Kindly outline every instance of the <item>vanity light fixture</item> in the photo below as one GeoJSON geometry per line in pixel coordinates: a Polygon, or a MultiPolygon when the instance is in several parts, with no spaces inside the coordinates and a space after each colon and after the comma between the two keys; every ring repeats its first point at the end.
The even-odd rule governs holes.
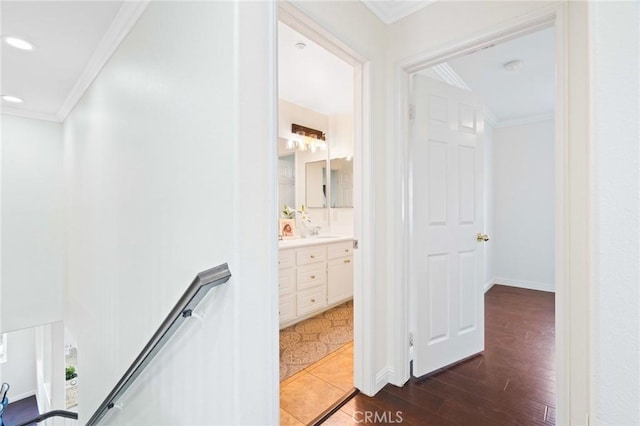
{"type": "Polygon", "coordinates": [[[512,72],[517,71],[521,69],[523,65],[523,61],[521,60],[517,60],[517,59],[505,63],[503,64],[503,68],[508,71],[512,72]]]}
{"type": "Polygon", "coordinates": [[[24,101],[24,100],[18,97],[10,95],[2,95],[1,97],[4,101],[12,103],[23,103],[24,101]]]}
{"type": "Polygon", "coordinates": [[[22,50],[30,51],[34,49],[34,45],[31,43],[23,39],[17,37],[9,36],[4,36],[3,39],[5,43],[15,48],[22,50]]]}
{"type": "Polygon", "coordinates": [[[325,133],[321,131],[303,126],[294,123],[292,126],[292,136],[287,140],[287,149],[296,149],[302,151],[307,151],[316,152],[318,149],[323,150],[327,150],[327,146],[325,133]]]}

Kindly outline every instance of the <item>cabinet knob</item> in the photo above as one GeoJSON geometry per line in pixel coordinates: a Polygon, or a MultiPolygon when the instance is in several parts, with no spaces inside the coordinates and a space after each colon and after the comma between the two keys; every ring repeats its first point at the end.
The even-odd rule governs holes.
{"type": "Polygon", "coordinates": [[[315,279],[316,278],[315,275],[311,275],[310,277],[311,279],[315,279]]]}
{"type": "Polygon", "coordinates": [[[347,259],[348,260],[344,260],[344,263],[351,263],[351,260],[347,259]]]}
{"type": "Polygon", "coordinates": [[[345,249],[344,251],[348,253],[349,251],[349,249],[345,249]]]}
{"type": "Polygon", "coordinates": [[[313,259],[315,258],[315,255],[310,255],[310,258],[313,259]]]}
{"type": "Polygon", "coordinates": [[[311,299],[311,303],[315,303],[316,300],[315,299],[311,299]]]}

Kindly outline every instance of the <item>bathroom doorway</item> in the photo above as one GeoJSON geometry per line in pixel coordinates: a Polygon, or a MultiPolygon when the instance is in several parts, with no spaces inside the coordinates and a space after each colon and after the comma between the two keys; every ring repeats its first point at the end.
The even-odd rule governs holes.
{"type": "Polygon", "coordinates": [[[368,169],[363,153],[363,61],[351,55],[331,37],[323,37],[313,23],[285,7],[280,7],[280,20],[278,24],[279,77],[278,210],[275,214],[279,223],[280,365],[280,415],[282,424],[306,424],[315,422],[324,412],[355,391],[355,385],[362,376],[357,369],[363,364],[354,358],[354,349],[367,333],[354,315],[362,315],[361,295],[365,253],[355,248],[366,238],[367,219],[362,206],[368,203],[369,194],[362,192],[364,169],[368,169]]]}

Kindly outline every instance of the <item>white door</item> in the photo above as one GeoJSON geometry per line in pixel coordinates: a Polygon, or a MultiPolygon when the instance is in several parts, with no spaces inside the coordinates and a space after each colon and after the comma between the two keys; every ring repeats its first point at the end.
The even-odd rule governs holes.
{"type": "Polygon", "coordinates": [[[416,74],[411,82],[415,112],[410,124],[410,161],[411,177],[410,188],[410,284],[414,337],[414,359],[413,374],[420,377],[482,351],[484,347],[484,307],[482,242],[478,241],[477,234],[483,232],[483,163],[482,140],[484,131],[483,110],[480,100],[472,93],[416,74]]]}

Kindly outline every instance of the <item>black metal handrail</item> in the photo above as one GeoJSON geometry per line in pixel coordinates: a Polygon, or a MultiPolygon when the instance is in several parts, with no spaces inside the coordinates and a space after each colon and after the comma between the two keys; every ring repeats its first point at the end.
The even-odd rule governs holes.
{"type": "Polygon", "coordinates": [[[77,420],[78,418],[78,413],[62,410],[53,410],[46,413],[41,414],[38,416],[25,421],[24,421],[16,426],[26,426],[41,422],[52,417],[60,417],[72,419],[77,420]]]}
{"type": "Polygon", "coordinates": [[[181,297],[141,352],[89,420],[87,426],[95,425],[109,410],[115,406],[115,402],[129,387],[158,353],[184,321],[191,316],[193,310],[211,288],[227,282],[231,276],[231,274],[226,263],[199,273],[181,297]]]}

